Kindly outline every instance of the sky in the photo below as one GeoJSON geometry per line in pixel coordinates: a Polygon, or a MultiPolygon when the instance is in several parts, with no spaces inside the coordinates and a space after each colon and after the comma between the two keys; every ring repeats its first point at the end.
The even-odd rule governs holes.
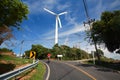
{"type": "MultiPolygon", "coordinates": [[[[43,8],[46,8],[52,11],[57,14],[58,14],[65,11],[67,12],[67,14],[61,15],[60,18],[62,24],[62,28],[60,28],[58,29],[59,39],[58,44],[60,45],[64,45],[64,44],[71,47],[75,46],[89,52],[95,50],[93,45],[91,45],[85,40],[86,36],[86,35],[85,31],[89,29],[89,26],[87,25],[84,26],[83,23],[84,21],[88,21],[87,20],[83,3],[83,0],[22,0],[23,2],[23,3],[27,4],[29,9],[28,20],[23,20],[20,27],[21,27],[21,30],[14,29],[12,33],[13,33],[14,37],[8,41],[6,41],[0,46],[2,47],[6,47],[13,50],[16,54],[22,53],[23,54],[25,50],[30,50],[32,44],[40,44],[44,46],[44,47],[51,48],[54,46],[55,42],[54,38],[55,36],[55,16],[45,11],[43,8]]],[[[107,11],[120,10],[120,0],[86,0],[88,11],[89,16],[91,19],[100,20],[100,16],[102,12],[107,11]]],[[[103,46],[98,46],[98,48],[102,49],[107,57],[118,59],[120,59],[120,55],[113,53],[108,52],[106,48],[103,46]]]]}

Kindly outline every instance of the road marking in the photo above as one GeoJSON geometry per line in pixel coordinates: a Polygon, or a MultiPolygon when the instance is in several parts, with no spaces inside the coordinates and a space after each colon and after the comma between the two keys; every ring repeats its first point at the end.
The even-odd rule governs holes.
{"type": "Polygon", "coordinates": [[[45,80],[49,80],[50,73],[50,69],[48,65],[49,64],[44,63],[46,62],[40,61],[43,62],[47,67],[48,71],[47,76],[45,80]]]}
{"type": "Polygon", "coordinates": [[[83,70],[79,67],[79,68],[73,65],[66,63],[64,63],[80,71],[91,78],[93,80],[98,80],[91,75],[85,71],[83,70]]]}

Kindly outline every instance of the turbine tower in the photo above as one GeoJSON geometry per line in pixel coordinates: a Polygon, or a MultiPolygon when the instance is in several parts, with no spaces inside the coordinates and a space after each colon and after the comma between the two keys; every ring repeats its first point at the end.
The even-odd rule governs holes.
{"type": "Polygon", "coordinates": [[[55,31],[55,44],[59,43],[58,42],[58,25],[61,29],[62,27],[61,21],[59,17],[60,16],[64,14],[67,14],[67,12],[64,12],[57,14],[45,8],[43,9],[51,14],[56,16],[56,20],[55,31]]]}

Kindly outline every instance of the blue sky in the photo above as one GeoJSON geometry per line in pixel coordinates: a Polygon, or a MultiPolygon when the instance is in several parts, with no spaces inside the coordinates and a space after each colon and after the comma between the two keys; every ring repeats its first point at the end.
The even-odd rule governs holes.
{"type": "MultiPolygon", "coordinates": [[[[80,47],[80,48],[90,52],[92,50],[94,50],[94,46],[92,46],[85,40],[84,39],[86,36],[84,31],[90,28],[86,25],[84,28],[83,23],[83,21],[87,21],[83,4],[83,0],[21,0],[28,5],[30,13],[28,15],[28,20],[24,20],[21,25],[21,28],[23,28],[19,31],[15,29],[13,32],[13,35],[16,36],[9,41],[5,41],[2,45],[1,47],[6,47],[11,49],[17,54],[19,54],[21,50],[20,48],[22,47],[22,53],[24,53],[24,51],[31,49],[31,45],[34,44],[40,44],[44,46],[49,48],[53,47],[54,43],[55,25],[55,16],[50,14],[43,9],[44,8],[46,8],[56,13],[60,13],[66,11],[69,13],[61,16],[60,17],[62,24],[62,28],[59,28],[59,45],[62,45],[66,43],[67,45],[71,47],[76,46],[80,47]],[[24,40],[23,44],[21,46],[21,41],[22,41],[24,40]]],[[[99,21],[101,13],[107,10],[107,11],[120,10],[120,0],[85,0],[87,1],[87,5],[90,18],[94,18],[99,21]]],[[[107,57],[111,57],[115,58],[120,59],[120,55],[111,54],[102,46],[101,45],[101,49],[103,49],[107,57]]]]}

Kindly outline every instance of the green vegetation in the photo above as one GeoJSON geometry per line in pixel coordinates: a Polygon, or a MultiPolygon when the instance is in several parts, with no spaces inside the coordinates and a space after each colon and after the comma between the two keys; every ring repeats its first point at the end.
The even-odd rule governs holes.
{"type": "MultiPolygon", "coordinates": [[[[21,67],[19,66],[24,66],[24,65],[32,63],[32,59],[28,59],[20,58],[14,56],[6,55],[0,55],[0,70],[1,68],[0,73],[1,74],[14,70],[16,68],[21,67]]],[[[29,70],[28,70],[20,75],[15,77],[15,78],[13,78],[10,80],[14,80],[16,78],[17,79],[31,80],[45,80],[43,79],[44,77],[44,76],[46,68],[44,64],[40,62],[39,63],[36,67],[29,70]]]]}
{"type": "Polygon", "coordinates": [[[32,46],[31,50],[25,51],[25,53],[24,57],[28,58],[29,57],[30,51],[35,51],[37,55],[36,56],[37,59],[43,59],[47,58],[47,54],[50,53],[51,53],[51,58],[55,58],[53,59],[57,58],[58,53],[59,55],[63,55],[63,59],[66,60],[74,60],[81,59],[85,59],[89,58],[89,54],[83,50],[76,48],[75,47],[71,48],[65,45],[63,45],[59,46],[58,44],[54,45],[52,49],[50,49],[46,48],[41,45],[37,45],[39,44],[35,45],[32,45],[32,46]]]}
{"type": "MultiPolygon", "coordinates": [[[[39,62],[37,66],[34,68],[28,70],[24,72],[20,75],[16,77],[17,80],[44,80],[44,76],[46,68],[44,64],[40,62],[39,62]]],[[[14,78],[12,79],[10,80],[14,80],[14,78]]]]}
{"type": "MultiPolygon", "coordinates": [[[[104,53],[100,48],[99,50],[98,48],[98,53],[100,57],[104,57],[104,53]]],[[[97,52],[95,51],[91,52],[93,53],[91,54],[90,55],[91,59],[93,56],[93,55],[92,55],[94,52],[94,56],[96,59],[97,57],[97,52]]]]}
{"type": "Polygon", "coordinates": [[[13,51],[6,48],[0,48],[0,52],[13,52],[13,51]]]}
{"type": "Polygon", "coordinates": [[[13,1],[9,0],[0,0],[0,46],[5,40],[9,40],[12,36],[13,38],[12,33],[12,29],[11,31],[12,27],[16,27],[16,28],[20,29],[20,24],[21,24],[23,20],[27,19],[27,14],[29,13],[27,5],[22,2],[20,1],[22,0],[11,0],[13,1]]]}
{"type": "Polygon", "coordinates": [[[1,68],[0,74],[2,74],[6,72],[10,71],[20,66],[31,63],[33,62],[29,59],[24,59],[11,56],[5,55],[0,55],[0,70],[1,68]],[[8,68],[8,66],[9,66],[9,67],[8,68]]]}
{"type": "Polygon", "coordinates": [[[116,51],[116,53],[120,53],[120,23],[119,25],[120,21],[120,10],[115,10],[117,11],[106,11],[102,13],[100,20],[95,21],[92,25],[90,29],[91,30],[86,31],[87,33],[87,38],[90,43],[95,45],[96,52],[98,61],[100,62],[100,56],[98,52],[96,44],[97,45],[104,45],[108,50],[108,51],[112,52],[116,51]]]}
{"type": "Polygon", "coordinates": [[[28,59],[26,59],[15,57],[5,55],[1,55],[0,58],[0,60],[5,60],[7,62],[12,62],[16,65],[20,66],[21,65],[29,63],[32,63],[32,60],[28,59]],[[14,61],[15,62],[13,62],[13,61],[14,61]]]}
{"type": "MultiPolygon", "coordinates": [[[[115,60],[110,58],[102,57],[101,58],[101,63],[99,64],[98,60],[95,61],[95,65],[104,66],[102,67],[110,68],[115,70],[119,70],[120,72],[120,60],[115,60]]],[[[93,64],[93,61],[91,60],[86,63],[93,64]]]]}
{"type": "MultiPolygon", "coordinates": [[[[91,29],[91,35],[89,35],[89,38],[94,37],[96,43],[100,45],[105,44],[105,47],[107,47],[107,49],[111,52],[118,50],[119,52],[120,48],[120,23],[119,25],[120,21],[120,10],[116,10],[118,11],[110,11],[112,12],[107,11],[103,12],[101,16],[101,19],[100,20],[93,23],[93,27],[91,29]]],[[[91,38],[91,43],[93,42],[91,38]]]]}
{"type": "Polygon", "coordinates": [[[26,80],[44,80],[44,76],[45,72],[46,69],[44,64],[40,62],[39,63],[38,65],[35,69],[35,73],[28,79],[26,80]]]}

